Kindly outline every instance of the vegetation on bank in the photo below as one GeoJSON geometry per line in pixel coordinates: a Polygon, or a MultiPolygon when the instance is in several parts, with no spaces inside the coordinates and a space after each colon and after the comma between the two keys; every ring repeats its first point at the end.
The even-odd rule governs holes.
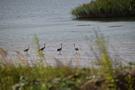
{"type": "MultiPolygon", "coordinates": [[[[96,48],[99,50],[96,52],[94,52],[95,58],[96,56],[95,65],[86,68],[80,67],[72,67],[69,65],[62,65],[62,62],[54,67],[50,66],[46,63],[42,64],[45,60],[45,54],[42,54],[44,53],[38,51],[39,43],[39,41],[37,37],[35,37],[35,41],[37,45],[37,54],[40,62],[31,65],[26,62],[29,60],[25,60],[19,57],[23,57],[20,54],[16,57],[18,57],[18,61],[23,62],[18,65],[17,65],[12,62],[7,57],[8,55],[6,51],[2,49],[0,49],[0,90],[134,90],[135,88],[135,67],[132,62],[131,64],[126,66],[121,63],[119,59],[118,62],[116,59],[112,58],[109,54],[107,45],[105,41],[104,37],[97,35],[96,38],[96,48]]],[[[94,48],[90,49],[93,50],[94,48]]]]}
{"type": "Polygon", "coordinates": [[[72,10],[72,15],[73,15],[78,19],[93,18],[114,18],[118,17],[116,18],[129,17],[135,17],[135,0],[92,0],[94,1],[89,2],[91,3],[83,4],[77,7],[72,10]]]}

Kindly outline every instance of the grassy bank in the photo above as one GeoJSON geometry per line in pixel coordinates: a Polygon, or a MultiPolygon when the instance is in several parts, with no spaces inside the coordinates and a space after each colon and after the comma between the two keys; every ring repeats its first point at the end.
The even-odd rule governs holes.
{"type": "Polygon", "coordinates": [[[106,65],[102,66],[109,69],[107,70],[106,68],[105,71],[102,67],[98,68],[79,68],[61,67],[57,68],[51,67],[45,67],[41,66],[35,67],[16,67],[12,66],[4,67],[0,67],[0,90],[134,90],[135,88],[135,70],[133,69],[131,70],[126,67],[114,69],[110,70],[106,65]]]}
{"type": "Polygon", "coordinates": [[[77,7],[72,10],[72,15],[73,15],[78,19],[83,19],[98,18],[96,19],[105,18],[103,19],[108,18],[119,18],[123,19],[127,17],[130,18],[135,17],[135,0],[97,0],[93,1],[89,2],[91,3],[83,4],[77,7]]]}
{"type": "MultiPolygon", "coordinates": [[[[123,65],[120,61],[122,60],[117,61],[111,57],[110,56],[109,54],[107,45],[105,41],[104,37],[97,35],[96,38],[97,38],[95,42],[97,47],[98,51],[94,52],[94,54],[96,58],[95,62],[93,66],[87,68],[79,67],[70,67],[70,65],[65,65],[59,66],[61,65],[57,65],[54,67],[50,66],[45,63],[44,65],[42,61],[45,61],[45,54],[42,53],[37,50],[38,57],[40,62],[36,63],[31,66],[27,63],[26,59],[24,64],[24,59],[18,58],[18,61],[23,62],[18,65],[14,64],[8,57],[7,59],[8,54],[7,53],[4,49],[0,49],[0,90],[134,90],[135,88],[135,70],[134,66],[131,62],[130,65],[123,65]]],[[[37,45],[37,49],[39,47],[39,41],[37,37],[35,37],[35,41],[37,45]]],[[[20,58],[20,55],[16,56],[20,58]]],[[[90,49],[93,50],[93,49],[95,48],[90,49]]]]}

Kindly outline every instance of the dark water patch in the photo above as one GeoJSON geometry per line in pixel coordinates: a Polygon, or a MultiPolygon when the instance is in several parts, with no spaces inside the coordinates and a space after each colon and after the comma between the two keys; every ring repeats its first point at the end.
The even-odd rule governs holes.
{"type": "Polygon", "coordinates": [[[124,25],[111,25],[113,26],[109,26],[107,27],[113,28],[118,27],[122,27],[124,25]]]}
{"type": "Polygon", "coordinates": [[[79,24],[81,25],[76,25],[79,26],[91,26],[91,24],[79,24]]]}

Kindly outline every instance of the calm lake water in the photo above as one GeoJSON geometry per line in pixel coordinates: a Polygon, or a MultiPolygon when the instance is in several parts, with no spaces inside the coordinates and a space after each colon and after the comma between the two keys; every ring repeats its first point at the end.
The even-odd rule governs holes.
{"type": "MultiPolygon", "coordinates": [[[[34,47],[33,42],[33,37],[36,33],[40,39],[40,41],[41,47],[45,42],[47,45],[46,52],[46,54],[47,52],[49,59],[51,55],[54,57],[59,57],[57,52],[56,49],[60,47],[60,43],[63,43],[63,54],[64,58],[70,58],[74,57],[74,50],[73,43],[76,43],[76,47],[80,48],[80,55],[82,59],[89,57],[94,57],[88,48],[89,46],[86,37],[87,35],[90,39],[89,42],[92,46],[95,36],[93,31],[96,30],[100,32],[106,37],[107,41],[109,41],[109,45],[113,47],[116,50],[111,50],[110,53],[116,53],[116,54],[121,56],[123,59],[132,61],[135,60],[135,21],[119,21],[115,22],[115,21],[111,22],[91,21],[81,21],[73,20],[73,16],[70,13],[72,9],[73,8],[81,4],[82,3],[86,3],[90,1],[88,0],[0,0],[0,48],[4,48],[10,52],[12,52],[16,50],[23,52],[23,49],[30,45],[31,49],[34,47]],[[88,56],[88,52],[90,53],[88,56]]],[[[31,51],[29,52],[33,52],[33,48],[31,51]]],[[[84,65],[86,64],[88,63],[84,63],[84,65]]]]}

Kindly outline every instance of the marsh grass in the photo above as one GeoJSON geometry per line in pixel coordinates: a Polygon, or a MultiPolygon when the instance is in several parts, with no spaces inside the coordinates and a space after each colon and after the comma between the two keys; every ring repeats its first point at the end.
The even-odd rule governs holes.
{"type": "MultiPolygon", "coordinates": [[[[128,66],[115,67],[112,56],[110,57],[108,49],[107,44],[104,37],[103,36],[96,33],[96,39],[95,44],[96,42],[96,48],[95,55],[97,60],[94,60],[98,63],[98,66],[88,67],[89,68],[77,67],[72,67],[71,65],[72,63],[70,62],[66,65],[58,59],[55,59],[57,65],[53,67],[48,65],[49,64],[44,63],[45,57],[45,53],[39,51],[40,46],[39,43],[40,42],[37,36],[34,36],[35,43],[36,47],[37,57],[40,62],[31,66],[28,64],[27,59],[22,59],[23,56],[18,52],[17,56],[23,64],[16,65],[16,63],[14,64],[9,64],[13,62],[12,61],[8,62],[9,61],[7,57],[8,53],[4,49],[0,50],[0,59],[1,63],[0,68],[0,90],[134,90],[135,88],[135,72],[134,65],[131,67],[130,63],[128,66]]],[[[79,63],[75,64],[78,65],[78,64],[79,63]]]]}
{"type": "Polygon", "coordinates": [[[98,67],[100,67],[99,70],[103,72],[100,72],[101,76],[102,74],[103,76],[107,81],[108,84],[109,82],[108,88],[113,88],[114,90],[116,86],[115,85],[114,75],[113,62],[111,57],[110,57],[108,49],[107,44],[104,37],[102,36],[104,35],[99,36],[99,34],[96,34],[96,44],[99,51],[99,58],[98,62],[100,66],[98,67]]]}
{"type": "Polygon", "coordinates": [[[35,35],[33,39],[33,40],[35,43],[36,47],[36,51],[38,59],[37,62],[38,60],[37,65],[42,64],[44,64],[40,66],[44,66],[43,65],[47,66],[47,62],[45,57],[45,53],[43,51],[39,50],[40,48],[40,41],[37,35],[35,35]]]}

